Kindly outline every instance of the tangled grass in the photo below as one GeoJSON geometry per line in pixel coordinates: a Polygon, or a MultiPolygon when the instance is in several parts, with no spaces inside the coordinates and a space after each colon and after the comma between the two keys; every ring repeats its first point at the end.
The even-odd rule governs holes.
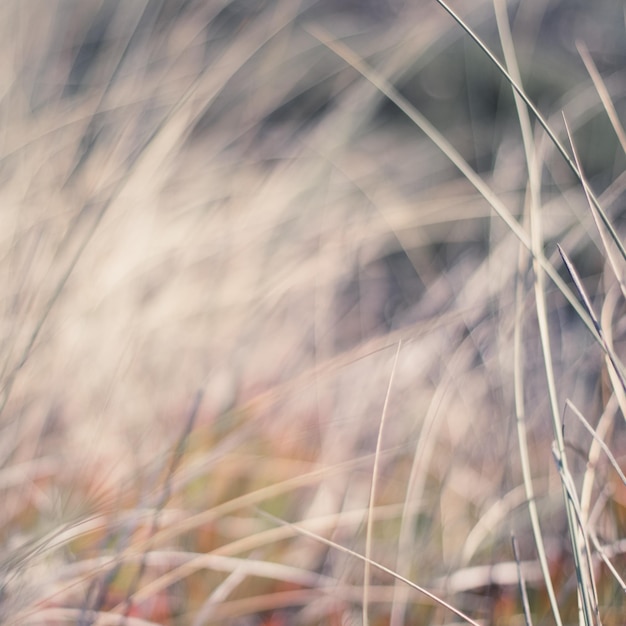
{"type": "Polygon", "coordinates": [[[624,320],[624,130],[624,13],[613,4],[475,2],[458,17],[442,2],[145,1],[8,0],[0,9],[3,136],[1,162],[2,369],[0,475],[3,500],[0,617],[5,624],[373,624],[623,624],[626,527],[624,320]]]}

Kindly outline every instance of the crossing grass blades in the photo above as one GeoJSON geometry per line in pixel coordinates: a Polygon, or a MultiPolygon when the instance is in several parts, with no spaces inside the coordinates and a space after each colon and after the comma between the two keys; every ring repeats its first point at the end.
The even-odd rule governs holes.
{"type": "Polygon", "coordinates": [[[626,151],[623,11],[607,0],[589,9],[569,3],[482,1],[455,9],[443,2],[297,2],[60,0],[44,4],[9,0],[0,9],[4,125],[0,162],[2,306],[1,310],[0,485],[3,498],[0,615],[3,624],[232,624],[237,626],[339,624],[622,624],[625,607],[626,528],[624,318],[626,252],[623,243],[626,151]]]}

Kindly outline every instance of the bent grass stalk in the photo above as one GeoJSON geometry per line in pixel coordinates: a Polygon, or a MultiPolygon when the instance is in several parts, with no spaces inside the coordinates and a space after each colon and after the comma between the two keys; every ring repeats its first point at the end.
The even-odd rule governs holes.
{"type": "Polygon", "coordinates": [[[259,509],[259,513],[270,520],[276,523],[289,526],[296,532],[322,543],[338,551],[349,555],[390,576],[422,594],[437,604],[438,604],[473,626],[480,626],[479,623],[473,620],[468,616],[435,594],[423,587],[402,576],[391,569],[357,552],[310,531],[299,525],[287,522],[269,514],[259,509]]]}
{"type": "MultiPolygon", "coordinates": [[[[249,15],[240,36],[220,49],[219,64],[201,57],[214,45],[196,18],[160,40],[148,2],[138,7],[114,44],[88,98],[53,102],[52,123],[63,121],[66,101],[83,113],[81,143],[101,118],[142,96],[141,115],[110,119],[112,144],[102,141],[90,168],[107,167],[83,185],[95,208],[75,207],[62,240],[58,266],[25,323],[22,343],[8,336],[0,412],[10,422],[30,400],[27,376],[58,325],[89,317],[100,303],[71,314],[76,278],[102,263],[90,246],[106,248],[120,231],[105,229],[122,213],[151,212],[162,192],[166,228],[181,226],[184,238],[155,242],[130,262],[116,261],[134,276],[121,282],[94,281],[96,296],[107,305],[108,289],[129,292],[132,303],[147,285],[147,302],[180,306],[179,318],[155,315],[158,306],[132,311],[133,329],[145,342],[177,325],[185,327],[171,345],[189,342],[201,357],[200,385],[209,398],[215,359],[237,373],[228,400],[203,414],[198,400],[180,439],[172,431],[173,417],[150,413],[152,420],[169,420],[159,459],[142,459],[118,488],[96,468],[95,477],[65,477],[57,463],[30,441],[17,461],[3,447],[2,489],[15,498],[32,485],[34,514],[5,512],[8,539],[2,574],[8,599],[31,572],[46,572],[31,597],[0,605],[4,623],[207,624],[243,619],[284,623],[295,610],[302,625],[353,619],[399,626],[412,619],[448,624],[451,618],[476,625],[511,620],[568,622],[577,603],[580,623],[596,626],[609,601],[605,589],[626,587],[619,571],[624,546],[609,506],[621,507],[611,490],[599,484],[603,462],[620,488],[625,484],[619,454],[611,452],[609,432],[626,400],[620,343],[611,336],[623,290],[624,249],[605,211],[592,193],[568,128],[571,156],[526,94],[503,1],[493,3],[505,62],[499,61],[465,21],[438,0],[463,30],[432,5],[441,45],[404,44],[405,23],[372,44],[359,33],[353,41],[309,23],[302,37],[300,8],[287,1],[249,15]],[[494,176],[481,175],[388,76],[414,72],[431,88],[423,68],[465,34],[480,46],[513,92],[523,149],[509,162],[507,140],[490,149],[494,176]],[[337,348],[332,311],[341,280],[367,284],[370,258],[378,262],[387,247],[406,254],[423,283],[419,302],[401,323],[389,316],[390,296],[376,338],[358,332],[355,346],[337,348]],[[566,397],[565,406],[593,437],[589,446],[574,441],[575,458],[562,432],[561,381],[575,369],[559,364],[554,319],[564,309],[548,309],[547,292],[567,301],[600,347],[608,374],[599,421],[579,397],[566,397]],[[546,134],[580,182],[600,238],[607,288],[600,314],[572,247],[589,242],[579,221],[565,230],[549,221],[569,200],[564,191],[551,203],[541,194],[546,134]],[[398,136],[378,130],[378,104],[391,101],[433,144],[403,136],[401,148],[416,151],[417,162],[393,163],[388,177],[385,144],[398,136]],[[171,291],[159,302],[160,263],[175,267],[165,280],[185,282],[179,269],[188,262],[199,279],[188,290],[210,292],[199,308],[185,308],[188,291],[171,291]],[[282,325],[269,325],[268,341],[259,344],[260,378],[256,378],[252,346],[268,318],[284,319],[310,313],[314,307],[313,332],[301,318],[294,341],[281,353],[282,325]],[[273,119],[321,87],[325,108],[279,129],[273,119]],[[229,328],[230,340],[210,342],[186,332],[189,319],[204,317],[203,333],[220,335],[219,318],[249,307],[229,328]],[[542,418],[539,447],[554,439],[555,481],[536,465],[533,426],[542,418]],[[568,525],[568,536],[557,538],[562,560],[548,564],[550,516],[568,525]],[[414,178],[420,164],[439,150],[444,183],[414,178]],[[289,55],[294,40],[299,56],[332,62],[309,80],[289,55]],[[200,179],[216,157],[215,171],[197,186],[170,164],[180,159],[183,171],[200,155],[200,179]],[[377,385],[362,404],[359,389],[376,367],[377,385]],[[188,54],[193,60],[175,76],[161,70],[188,54]],[[258,99],[241,108],[228,99],[254,90],[258,99]],[[293,237],[299,250],[273,256],[277,245],[293,237]],[[559,256],[546,251],[553,232],[562,236],[559,256]],[[82,499],[86,484],[88,502],[64,510],[63,498],[82,499]],[[129,77],[140,80],[130,95],[116,85],[129,77]],[[201,224],[212,232],[206,240],[189,235],[201,224]],[[518,448],[503,470],[499,451],[518,448]],[[200,251],[167,250],[192,240],[200,251]],[[302,304],[287,297],[291,290],[307,292],[302,304]],[[194,222],[178,221],[180,213],[198,211],[194,222]],[[542,393],[530,403],[525,397],[537,383],[542,393]],[[270,361],[285,369],[264,377],[270,361]],[[492,429],[499,446],[485,447],[492,429]],[[277,76],[295,75],[274,89],[277,76]],[[390,376],[386,357],[396,349],[390,376]],[[241,167],[240,179],[222,174],[241,167]],[[388,418],[399,404],[403,419],[388,418]],[[215,265],[224,276],[211,283],[215,265]],[[342,536],[363,546],[347,548],[342,536]],[[422,253],[430,267],[420,274],[422,253]],[[375,555],[390,554],[391,567],[375,555]],[[165,604],[161,616],[151,605],[165,604]]],[[[623,132],[607,88],[582,43],[578,49],[622,146],[623,132]]],[[[204,20],[232,18],[227,1],[201,15],[204,20]]],[[[81,417],[98,403],[87,394],[71,408],[81,417]]],[[[622,192],[623,175],[600,198],[605,206],[622,192]]],[[[81,164],[69,158],[68,177],[81,179],[81,164]]],[[[121,225],[153,233],[150,219],[121,225]]],[[[26,216],[45,229],[49,215],[26,216]]],[[[121,383],[125,361],[107,385],[121,383]]],[[[142,372],[139,382],[152,392],[150,376],[142,372]]],[[[51,341],[51,349],[64,354],[65,343],[51,341]]],[[[8,262],[20,265],[18,243],[8,262]]],[[[357,326],[368,312],[359,300],[357,326]]],[[[141,349],[129,349],[130,359],[143,359],[141,349]]]]}
{"type": "MultiPolygon", "coordinates": [[[[515,324],[514,333],[514,380],[517,435],[523,479],[535,543],[553,615],[557,626],[561,626],[562,622],[555,591],[550,573],[537,509],[528,449],[524,401],[523,366],[524,353],[523,348],[524,320],[524,276],[528,267],[528,250],[520,246],[518,261],[518,274],[516,282],[515,324]]],[[[516,89],[512,89],[521,131],[527,165],[528,181],[525,217],[527,222],[532,221],[532,216],[540,205],[540,194],[541,182],[530,119],[523,99],[516,89]]],[[[516,58],[505,5],[497,0],[494,4],[499,34],[507,66],[512,78],[517,85],[521,85],[521,77],[516,58]]]]}
{"type": "Polygon", "coordinates": [[[369,622],[368,610],[369,600],[369,588],[371,581],[371,573],[370,569],[373,540],[373,532],[374,510],[377,492],[377,485],[379,473],[379,463],[381,455],[382,441],[382,437],[387,416],[390,397],[394,378],[396,371],[402,343],[398,342],[397,350],[395,354],[381,416],[376,445],[369,500],[369,507],[366,528],[365,558],[364,565],[363,602],[362,614],[364,626],[368,626],[369,622]]]}
{"type": "MultiPolygon", "coordinates": [[[[555,443],[554,452],[562,482],[564,499],[577,574],[582,616],[588,626],[599,620],[597,602],[588,546],[577,510],[574,486],[567,465],[553,367],[545,295],[545,281],[544,276],[548,276],[566,298],[577,314],[606,352],[617,376],[622,380],[623,365],[607,346],[592,310],[585,299],[583,308],[544,256],[539,211],[539,191],[540,185],[529,120],[525,107],[530,109],[581,184],[589,201],[594,218],[598,215],[624,259],[626,254],[620,239],[582,174],[575,151],[572,159],[540,113],[525,93],[521,84],[508,34],[505,27],[501,4],[496,3],[496,13],[499,17],[499,26],[509,70],[505,68],[462,19],[441,0],[437,0],[489,57],[513,89],[528,162],[530,199],[529,203],[530,231],[528,235],[496,196],[460,155],[434,127],[387,81],[344,45],[330,37],[318,27],[307,26],[307,31],[347,62],[391,101],[431,139],[489,203],[531,255],[534,269],[534,286],[538,325],[542,348],[555,443]]],[[[525,433],[522,426],[519,434],[520,446],[532,522],[552,608],[557,623],[561,623],[556,598],[551,584],[537,517],[533,512],[534,502],[527,461],[529,452],[523,444],[525,433]]],[[[580,292],[579,284],[564,253],[559,250],[580,292]]],[[[518,427],[523,425],[523,410],[518,416],[518,427]]]]}

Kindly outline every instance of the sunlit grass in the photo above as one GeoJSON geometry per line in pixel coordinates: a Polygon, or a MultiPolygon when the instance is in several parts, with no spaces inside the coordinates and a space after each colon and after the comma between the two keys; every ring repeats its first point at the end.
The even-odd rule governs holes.
{"type": "Polygon", "coordinates": [[[0,481],[3,496],[0,619],[6,624],[547,624],[619,624],[623,623],[626,486],[624,482],[623,250],[623,84],[618,45],[625,27],[608,5],[586,11],[477,2],[455,19],[436,3],[382,3],[363,8],[275,1],[254,6],[238,3],[15,2],[1,7],[3,100],[0,259],[3,280],[0,481]],[[580,41],[564,39],[563,29],[574,15],[580,41]],[[599,38],[593,24],[607,24],[599,38]]]}

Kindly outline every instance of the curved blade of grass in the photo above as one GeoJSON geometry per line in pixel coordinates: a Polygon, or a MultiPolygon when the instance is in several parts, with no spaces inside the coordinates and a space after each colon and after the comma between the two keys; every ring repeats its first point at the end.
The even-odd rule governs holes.
{"type": "MultiPolygon", "coordinates": [[[[593,218],[601,238],[603,246],[611,267],[617,279],[623,294],[626,298],[626,285],[624,281],[624,268],[620,268],[617,260],[614,256],[610,242],[607,239],[606,234],[600,223],[598,213],[592,201],[587,184],[584,184],[583,186],[590,209],[593,218]]],[[[578,155],[565,115],[563,115],[564,123],[573,154],[582,179],[587,183],[578,155]]]]}
{"type": "MultiPolygon", "coordinates": [[[[601,436],[591,425],[569,398],[566,402],[567,407],[571,409],[574,414],[592,436],[594,440],[602,450],[624,485],[626,485],[626,476],[620,467],[618,462],[601,436]]],[[[606,415],[610,415],[614,410],[610,412],[607,405],[606,415]]],[[[606,427],[602,429],[606,431],[606,427]]]]}
{"type": "MultiPolygon", "coordinates": [[[[448,356],[444,377],[437,386],[421,423],[419,438],[413,452],[413,458],[405,492],[399,533],[397,543],[398,547],[395,568],[398,573],[408,573],[412,559],[411,547],[414,540],[414,529],[420,505],[424,499],[425,485],[427,481],[428,469],[433,457],[438,433],[444,422],[440,419],[442,404],[460,370],[458,362],[462,360],[460,351],[455,351],[448,356]]],[[[396,584],[394,588],[394,597],[391,609],[390,626],[400,626],[406,623],[406,605],[408,599],[405,586],[396,584]]]]}
{"type": "Polygon", "coordinates": [[[522,604],[526,626],[532,626],[532,620],[529,601],[524,577],[521,565],[521,560],[519,554],[519,550],[517,541],[514,535],[512,535],[512,546],[516,563],[517,563],[520,593],[522,597],[522,604]]]}
{"type": "Polygon", "coordinates": [[[589,536],[594,547],[601,560],[603,561],[624,593],[626,593],[626,583],[624,579],[610,560],[604,549],[600,544],[599,540],[594,532],[589,532],[589,536]]]}
{"type": "Polygon", "coordinates": [[[309,25],[304,29],[356,70],[393,103],[431,140],[489,204],[505,223],[514,235],[535,257],[539,264],[571,305],[595,338],[599,339],[592,323],[574,295],[542,252],[532,250],[530,238],[498,196],[480,176],[475,172],[461,155],[435,127],[383,77],[370,67],[349,48],[333,38],[318,26],[309,25]]]}
{"type": "MultiPolygon", "coordinates": [[[[529,455],[524,398],[523,338],[524,286],[522,277],[528,265],[528,253],[520,247],[517,276],[514,339],[514,383],[516,422],[523,481],[535,544],[552,612],[557,625],[562,624],[558,603],[551,577],[537,509],[529,455]]],[[[537,214],[540,206],[541,176],[538,164],[529,114],[524,102],[516,90],[512,90],[518,115],[528,170],[527,216],[532,221],[533,215],[537,214]]],[[[521,86],[521,78],[504,3],[495,1],[494,6],[499,34],[507,66],[515,82],[521,86]]]]}
{"type": "Polygon", "coordinates": [[[289,526],[299,533],[312,539],[364,562],[367,562],[371,566],[389,575],[419,592],[473,626],[480,626],[479,623],[473,620],[464,613],[430,591],[395,572],[391,569],[359,553],[339,544],[314,533],[296,524],[291,523],[276,517],[260,509],[257,511],[263,516],[277,524],[289,526]]]}
{"type": "MultiPolygon", "coordinates": [[[[535,278],[534,282],[538,320],[549,394],[553,425],[555,434],[555,456],[558,461],[564,493],[570,538],[573,550],[578,582],[578,586],[582,615],[586,624],[590,625],[599,619],[596,592],[588,545],[582,521],[577,513],[575,488],[567,467],[560,422],[547,319],[547,308],[545,298],[544,274],[545,270],[538,262],[538,254],[542,249],[542,238],[540,226],[539,199],[540,184],[533,151],[530,144],[530,124],[524,109],[521,105],[520,99],[531,109],[582,184],[591,206],[595,207],[620,247],[621,243],[615,233],[581,173],[579,165],[572,160],[522,89],[519,75],[516,81],[483,43],[459,17],[441,0],[436,0],[451,15],[482,49],[504,75],[513,88],[524,140],[529,168],[531,224],[531,243],[534,254],[535,278]],[[575,516],[578,520],[578,529],[575,523],[575,516]]],[[[585,301],[586,308],[602,344],[608,350],[599,326],[587,300],[585,301]]],[[[553,611],[557,617],[558,609],[553,602],[553,611]]],[[[581,286],[576,282],[577,289],[581,290],[581,286]]],[[[501,25],[507,20],[500,19],[501,25]]],[[[618,365],[613,366],[619,371],[618,365]]]]}
{"type": "Polygon", "coordinates": [[[592,58],[586,45],[581,41],[576,41],[576,48],[580,55],[603,105],[623,151],[626,155],[626,134],[620,120],[607,88],[592,58]]]}
{"type": "MultiPolygon", "coordinates": [[[[588,564],[589,553],[583,549],[582,527],[576,524],[575,489],[567,464],[563,434],[560,421],[560,415],[555,373],[554,372],[546,296],[545,275],[535,256],[533,263],[535,277],[534,284],[537,317],[545,371],[551,418],[555,438],[554,453],[558,461],[564,497],[566,514],[568,522],[569,539],[571,543],[577,577],[581,611],[587,626],[593,626],[596,604],[592,602],[587,581],[587,573],[583,566],[583,560],[588,564]]],[[[541,250],[543,238],[539,211],[535,211],[531,216],[531,234],[534,250],[541,250]]]]}
{"type": "Polygon", "coordinates": [[[602,208],[597,198],[582,176],[576,164],[567,152],[563,144],[558,138],[545,119],[521,87],[512,77],[502,64],[486,45],[456,13],[442,0],[435,1],[449,14],[480,48],[495,65],[516,92],[524,101],[574,174],[589,195],[593,204],[624,259],[626,259],[626,249],[617,233],[602,208]]]}
{"type": "Polygon", "coordinates": [[[587,533],[575,485],[571,474],[568,469],[565,457],[561,455],[558,449],[558,443],[554,442],[552,451],[566,496],[568,505],[568,524],[570,520],[569,510],[572,511],[572,520],[574,528],[570,528],[570,537],[572,541],[573,554],[578,582],[578,589],[581,606],[580,607],[586,625],[600,624],[597,593],[587,533]]]}
{"type": "MultiPolygon", "coordinates": [[[[474,171],[460,154],[430,122],[425,118],[386,80],[369,67],[363,60],[345,46],[333,39],[318,27],[308,26],[307,31],[353,67],[402,111],[419,128],[423,131],[459,170],[463,175],[488,202],[522,244],[530,251],[534,261],[536,278],[535,285],[538,296],[538,314],[550,394],[554,429],[559,445],[559,451],[564,449],[562,436],[560,431],[558,405],[552,368],[547,325],[547,309],[543,295],[545,289],[542,277],[547,274],[576,311],[580,318],[597,340],[601,340],[593,323],[584,309],[544,255],[540,243],[541,237],[530,237],[483,179],[474,171]]],[[[567,504],[569,500],[566,496],[566,505],[569,511],[568,518],[571,531],[576,532],[573,512],[567,504]]],[[[503,72],[513,85],[514,81],[502,67],[503,72]]],[[[565,155],[575,171],[575,166],[569,157],[565,155]]],[[[591,609],[584,611],[587,615],[591,614],[591,609]]],[[[585,602],[585,606],[590,607],[589,602],[585,602]]],[[[521,91],[517,86],[516,91],[521,91]]]]}
{"type": "MultiPolygon", "coordinates": [[[[606,342],[614,351],[614,347],[612,321],[618,305],[621,301],[621,291],[616,288],[612,288],[607,291],[602,307],[600,319],[604,334],[604,338],[606,342]]],[[[608,374],[613,392],[613,396],[616,400],[619,406],[623,418],[626,418],[626,392],[614,367],[611,366],[608,356],[606,356],[608,374]]]]}
{"type": "Polygon", "coordinates": [[[597,317],[576,270],[568,257],[559,244],[557,246],[560,254],[569,273],[573,280],[582,300],[590,318],[594,324],[602,346],[624,390],[626,390],[626,376],[622,365],[614,351],[609,345],[605,339],[603,330],[597,317]]]}
{"type": "Polygon", "coordinates": [[[384,403],[378,432],[370,492],[367,522],[365,550],[364,573],[362,615],[364,626],[368,626],[369,622],[368,614],[369,594],[368,588],[370,584],[371,572],[370,558],[372,553],[374,510],[378,478],[378,473],[382,441],[382,436],[387,416],[389,401],[392,387],[397,367],[398,359],[402,345],[401,340],[398,344],[393,363],[384,403]]]}

